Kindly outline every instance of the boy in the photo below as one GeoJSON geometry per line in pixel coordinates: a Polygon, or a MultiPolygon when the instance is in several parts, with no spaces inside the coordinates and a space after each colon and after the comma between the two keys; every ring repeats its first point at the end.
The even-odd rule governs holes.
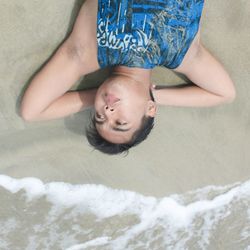
{"type": "Polygon", "coordinates": [[[87,137],[91,145],[104,153],[115,154],[123,152],[143,141],[148,135],[153,127],[154,119],[158,105],[191,106],[201,107],[210,106],[231,102],[235,97],[235,89],[232,81],[223,67],[207,50],[201,43],[199,25],[203,7],[203,0],[163,0],[159,1],[133,0],[86,0],[81,9],[73,29],[70,35],[51,59],[32,81],[23,98],[21,108],[21,116],[27,121],[49,120],[66,116],[83,110],[88,107],[94,106],[95,110],[91,128],[87,131],[87,137]],[[183,74],[191,80],[195,85],[181,88],[157,89],[151,82],[152,69],[156,66],[162,66],[183,74]],[[82,76],[108,66],[112,67],[112,73],[98,89],[70,92],[66,92],[82,76]]]}

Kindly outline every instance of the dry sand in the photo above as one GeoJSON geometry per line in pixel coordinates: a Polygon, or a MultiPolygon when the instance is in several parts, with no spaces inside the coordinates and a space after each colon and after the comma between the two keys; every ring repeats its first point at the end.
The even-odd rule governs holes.
{"type": "MultiPolygon", "coordinates": [[[[18,178],[33,176],[41,179],[46,182],[53,181],[62,181],[74,183],[88,183],[103,184],[111,187],[136,191],[147,195],[164,196],[170,193],[181,192],[212,184],[221,185],[250,179],[250,156],[249,152],[250,140],[250,59],[250,25],[249,21],[250,9],[250,2],[246,0],[233,1],[235,0],[207,1],[203,13],[201,33],[203,42],[225,65],[235,83],[237,98],[233,103],[207,108],[161,107],[157,117],[155,127],[148,140],[132,150],[127,157],[119,156],[108,156],[93,150],[88,144],[84,134],[84,128],[88,121],[89,111],[79,113],[63,119],[45,122],[27,123],[20,118],[18,109],[23,92],[34,72],[46,61],[70,30],[82,1],[65,0],[41,1],[36,0],[14,1],[0,0],[0,141],[0,173],[18,178]]],[[[183,83],[184,79],[163,68],[156,68],[153,73],[153,79],[156,83],[169,85],[183,83]]],[[[104,70],[85,77],[80,85],[76,84],[74,89],[81,87],[87,82],[87,86],[99,85],[108,73],[104,70]]]]}

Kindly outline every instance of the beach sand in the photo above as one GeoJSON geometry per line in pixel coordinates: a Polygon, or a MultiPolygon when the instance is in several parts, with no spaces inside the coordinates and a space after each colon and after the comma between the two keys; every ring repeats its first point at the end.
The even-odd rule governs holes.
{"type": "MultiPolygon", "coordinates": [[[[249,100],[250,86],[250,49],[249,45],[250,37],[248,17],[250,13],[250,1],[243,1],[224,0],[219,2],[211,1],[206,2],[201,23],[202,42],[222,61],[235,83],[237,97],[233,103],[207,108],[165,107],[159,107],[154,129],[146,141],[131,150],[128,156],[108,156],[93,150],[88,144],[83,131],[88,124],[89,110],[61,119],[47,122],[27,123],[22,120],[19,115],[19,109],[21,97],[32,76],[50,56],[68,33],[74,21],[82,2],[70,0],[38,1],[25,0],[21,2],[0,0],[0,28],[1,32],[0,48],[0,173],[18,178],[32,176],[39,178],[46,182],[53,181],[63,181],[73,183],[89,183],[102,184],[112,187],[135,191],[145,194],[160,196],[176,192],[181,192],[212,184],[221,185],[249,179],[250,175],[250,155],[248,151],[250,144],[250,104],[249,100]]],[[[164,68],[156,68],[153,72],[153,81],[158,84],[172,85],[185,83],[183,78],[164,68]]],[[[104,70],[86,76],[81,83],[77,83],[72,89],[99,85],[105,78],[108,72],[104,70]]]]}
{"type": "MultiPolygon", "coordinates": [[[[0,174],[14,178],[35,177],[46,183],[53,182],[65,182],[73,184],[101,184],[114,189],[123,189],[157,197],[163,197],[175,193],[182,193],[210,185],[224,185],[250,180],[250,103],[249,99],[250,93],[250,25],[249,21],[250,9],[250,0],[236,0],[206,1],[201,22],[202,42],[225,65],[235,84],[237,95],[233,103],[207,108],[159,107],[154,129],[147,140],[131,150],[127,156],[108,156],[92,149],[88,144],[84,132],[91,110],[85,111],[62,119],[44,122],[28,123],[20,119],[19,110],[21,98],[32,76],[51,55],[70,31],[82,1],[68,0],[39,1],[35,0],[15,1],[0,0],[0,146],[0,174]]],[[[169,85],[183,84],[187,81],[183,77],[163,68],[156,68],[153,72],[153,80],[156,84],[169,85]]],[[[85,77],[71,89],[78,89],[98,86],[108,74],[108,70],[101,70],[85,77]]],[[[6,198],[6,192],[0,199],[1,204],[5,203],[10,205],[13,198],[6,198]]],[[[0,217],[8,213],[8,205],[2,207],[0,217]]],[[[46,208],[41,208],[46,214],[46,208]]]]}

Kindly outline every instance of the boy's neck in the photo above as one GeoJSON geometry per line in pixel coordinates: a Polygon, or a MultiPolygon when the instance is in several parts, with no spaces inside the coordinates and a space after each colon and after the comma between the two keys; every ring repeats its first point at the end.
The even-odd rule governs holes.
{"type": "Polygon", "coordinates": [[[114,67],[111,74],[114,75],[118,74],[119,75],[123,75],[128,77],[148,87],[151,83],[151,81],[152,69],[146,69],[134,67],[121,66],[117,66],[115,67],[114,67]]]}

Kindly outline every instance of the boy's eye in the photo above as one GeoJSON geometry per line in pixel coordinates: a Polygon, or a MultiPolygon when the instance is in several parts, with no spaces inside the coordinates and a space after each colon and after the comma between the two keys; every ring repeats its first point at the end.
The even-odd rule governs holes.
{"type": "Polygon", "coordinates": [[[100,119],[104,119],[104,117],[97,113],[96,112],[96,117],[100,119]]]}
{"type": "Polygon", "coordinates": [[[124,122],[117,121],[116,124],[119,125],[126,125],[128,123],[124,122]]]}

